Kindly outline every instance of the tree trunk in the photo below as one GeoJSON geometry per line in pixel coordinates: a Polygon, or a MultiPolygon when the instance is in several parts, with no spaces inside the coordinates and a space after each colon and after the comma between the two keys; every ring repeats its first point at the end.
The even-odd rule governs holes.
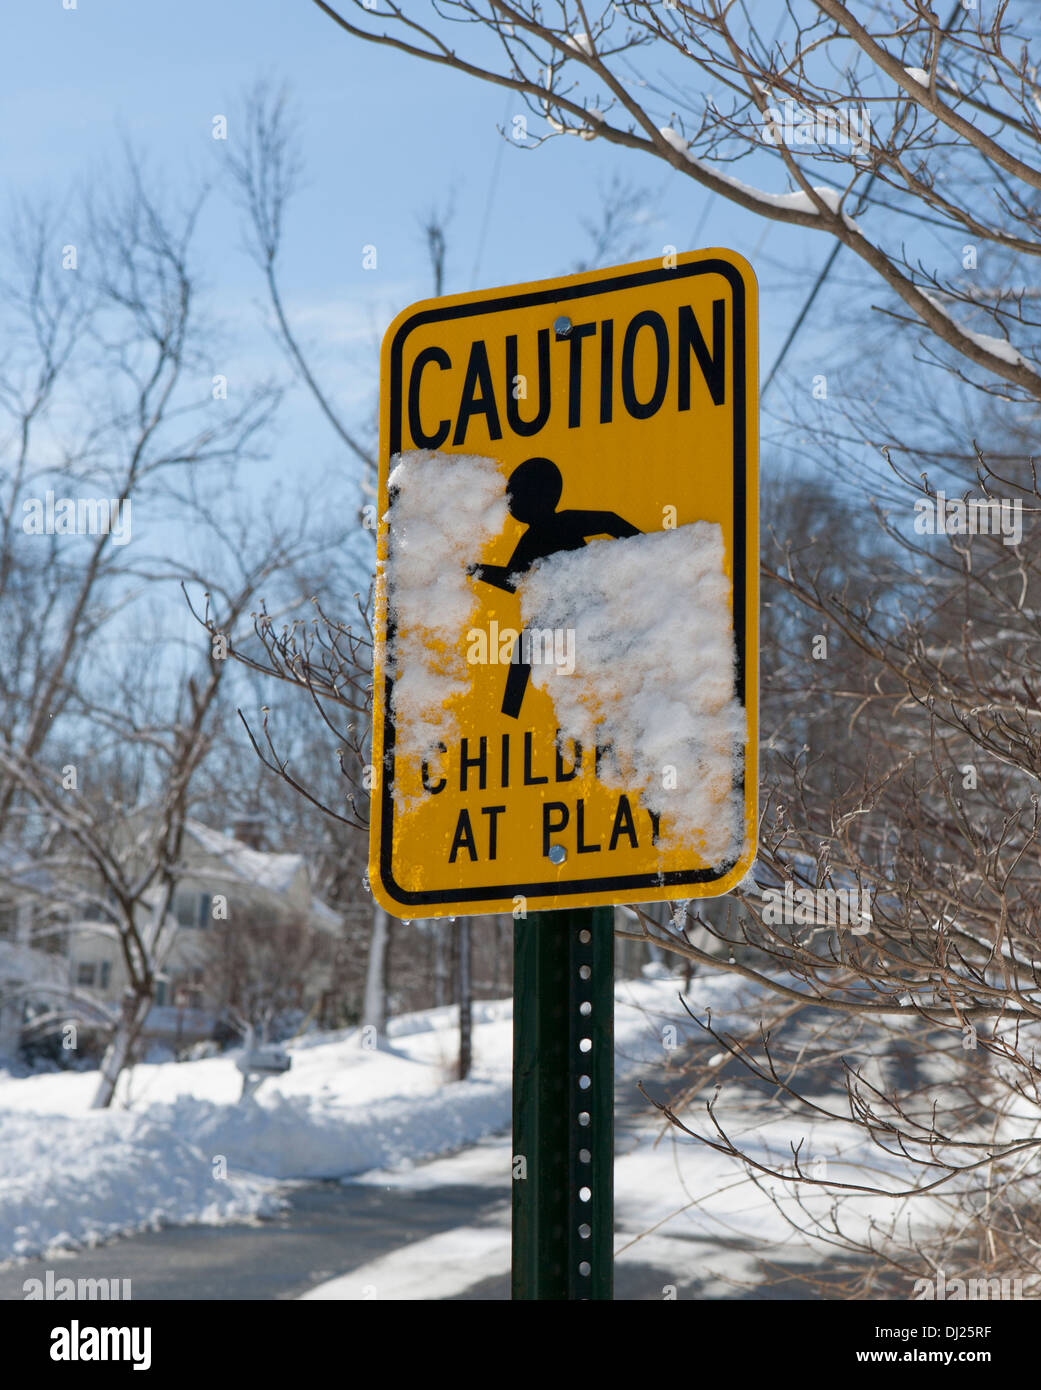
{"type": "Polygon", "coordinates": [[[442,1007],[449,1002],[449,977],[446,925],[442,919],[434,923],[434,999],[435,1007],[442,1007]]]}
{"type": "Polygon", "coordinates": [[[374,904],[372,933],[370,939],[362,1015],[362,1028],[375,1028],[378,1046],[383,1046],[387,1020],[387,973],[390,937],[390,918],[382,908],[374,904]]]}
{"type": "Polygon", "coordinates": [[[457,963],[457,994],[459,1005],[459,1031],[460,1035],[459,1080],[465,1080],[470,1073],[472,1060],[472,949],[471,922],[469,918],[458,918],[456,925],[457,963]]]}
{"type": "Polygon", "coordinates": [[[501,998],[503,987],[503,926],[501,916],[497,914],[492,918],[494,941],[494,973],[493,994],[496,999],[501,998]]]}
{"type": "Polygon", "coordinates": [[[151,995],[127,991],[122,1001],[121,1014],[115,1033],[102,1059],[99,1084],[92,1103],[92,1109],[108,1108],[111,1103],[119,1077],[129,1061],[131,1052],[141,1033],[152,1004],[151,995]]]}

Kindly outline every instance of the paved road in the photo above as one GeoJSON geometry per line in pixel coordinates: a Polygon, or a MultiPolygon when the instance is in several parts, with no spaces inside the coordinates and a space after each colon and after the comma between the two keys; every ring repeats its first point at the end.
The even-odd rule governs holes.
{"type": "MultiPolygon", "coordinates": [[[[485,1143],[501,1153],[488,1156],[503,1182],[423,1182],[423,1165],[417,1165],[414,1184],[379,1186],[372,1181],[299,1183],[287,1188],[288,1207],[276,1217],[247,1225],[177,1227],[124,1238],[74,1256],[34,1260],[0,1270],[0,1300],[24,1299],[24,1281],[53,1269],[55,1277],[131,1279],[134,1300],[254,1300],[293,1299],[329,1279],[350,1273],[415,1242],[463,1227],[508,1226],[509,1158],[501,1140],[490,1139],[485,1143]]],[[[662,1299],[665,1286],[673,1285],[680,1300],[704,1296],[698,1278],[682,1279],[674,1265],[668,1269],[627,1258],[615,1266],[617,1300],[662,1299]]],[[[621,1079],[616,1094],[616,1150],[621,1156],[634,1144],[637,1128],[646,1126],[651,1111],[632,1080],[621,1079]]],[[[782,1299],[820,1297],[803,1280],[796,1266],[777,1284],[778,1267],[773,1264],[771,1287],[737,1292],[736,1297],[782,1299]]],[[[447,1297],[468,1300],[500,1300],[509,1298],[508,1275],[484,1278],[475,1270],[475,1283],[447,1297]]],[[[692,1245],[704,1244],[706,1260],[728,1242],[690,1235],[692,1245]]],[[[681,1263],[687,1270],[698,1269],[700,1251],[681,1263]]],[[[732,1247],[758,1254],[747,1242],[735,1241],[732,1247]]],[[[663,1099],[663,1089],[647,1089],[663,1099]]]]}
{"type": "MultiPolygon", "coordinates": [[[[502,1187],[476,1183],[381,1187],[369,1182],[324,1181],[292,1184],[285,1193],[289,1205],[278,1216],[246,1225],[172,1227],[123,1238],[70,1257],[36,1259],[0,1270],[0,1300],[24,1299],[24,1282],[54,1269],[54,1277],[131,1279],[134,1300],[293,1299],[326,1280],[358,1268],[413,1242],[461,1227],[479,1225],[498,1216],[505,1222],[510,1198],[508,1153],[502,1162],[502,1187]]],[[[623,1152],[632,1123],[647,1116],[648,1107],[631,1082],[619,1084],[618,1146],[623,1152]]],[[[481,1283],[460,1296],[487,1299],[508,1298],[507,1279],[481,1283]]],[[[649,1283],[657,1297],[665,1276],[649,1283]]]]}
{"type": "Polygon", "coordinates": [[[361,1266],[399,1246],[474,1221],[502,1198],[479,1187],[442,1187],[419,1193],[331,1181],[302,1184],[289,1191],[289,1207],[276,1217],[251,1225],[174,1227],[124,1238],[68,1259],[43,1259],[0,1270],[0,1299],[23,1299],[23,1281],[53,1268],[56,1277],[131,1278],[134,1299],[224,1300],[229,1299],[293,1299],[327,1278],[361,1266]]]}

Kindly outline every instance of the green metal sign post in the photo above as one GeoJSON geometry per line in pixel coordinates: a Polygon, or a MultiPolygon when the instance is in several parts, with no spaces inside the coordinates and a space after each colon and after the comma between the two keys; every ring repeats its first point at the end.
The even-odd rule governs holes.
{"type": "Polygon", "coordinates": [[[613,1102],[614,1065],[613,910],[607,907],[538,912],[515,922],[514,986],[512,1299],[519,1300],[612,1300],[613,1294],[613,1102]]]}

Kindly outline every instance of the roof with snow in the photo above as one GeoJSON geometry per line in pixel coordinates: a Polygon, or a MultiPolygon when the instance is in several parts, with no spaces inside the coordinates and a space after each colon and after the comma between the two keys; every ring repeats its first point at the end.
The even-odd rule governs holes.
{"type": "Polygon", "coordinates": [[[188,819],[185,824],[185,831],[205,853],[222,861],[228,868],[233,876],[253,885],[280,894],[288,893],[301,870],[306,871],[306,860],[299,853],[275,853],[254,849],[240,841],[193,819],[188,819]]]}
{"type": "Polygon", "coordinates": [[[337,932],[342,920],[340,914],[310,892],[310,879],[306,857],[298,853],[277,853],[255,849],[239,840],[193,819],[187,819],[184,830],[204,853],[226,865],[230,876],[257,888],[282,896],[296,892],[307,905],[313,926],[328,932],[337,932]]]}

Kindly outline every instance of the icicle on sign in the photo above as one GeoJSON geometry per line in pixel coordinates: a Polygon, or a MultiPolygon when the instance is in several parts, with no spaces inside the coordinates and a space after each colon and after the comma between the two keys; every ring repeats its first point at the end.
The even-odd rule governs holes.
{"type": "Polygon", "coordinates": [[[727,891],[746,873],[755,849],[757,652],[756,287],[750,266],[729,250],[709,250],[549,281],[428,301],[405,310],[388,329],[382,351],[378,555],[370,878],[377,900],[404,918],[710,896],[727,891]]]}

